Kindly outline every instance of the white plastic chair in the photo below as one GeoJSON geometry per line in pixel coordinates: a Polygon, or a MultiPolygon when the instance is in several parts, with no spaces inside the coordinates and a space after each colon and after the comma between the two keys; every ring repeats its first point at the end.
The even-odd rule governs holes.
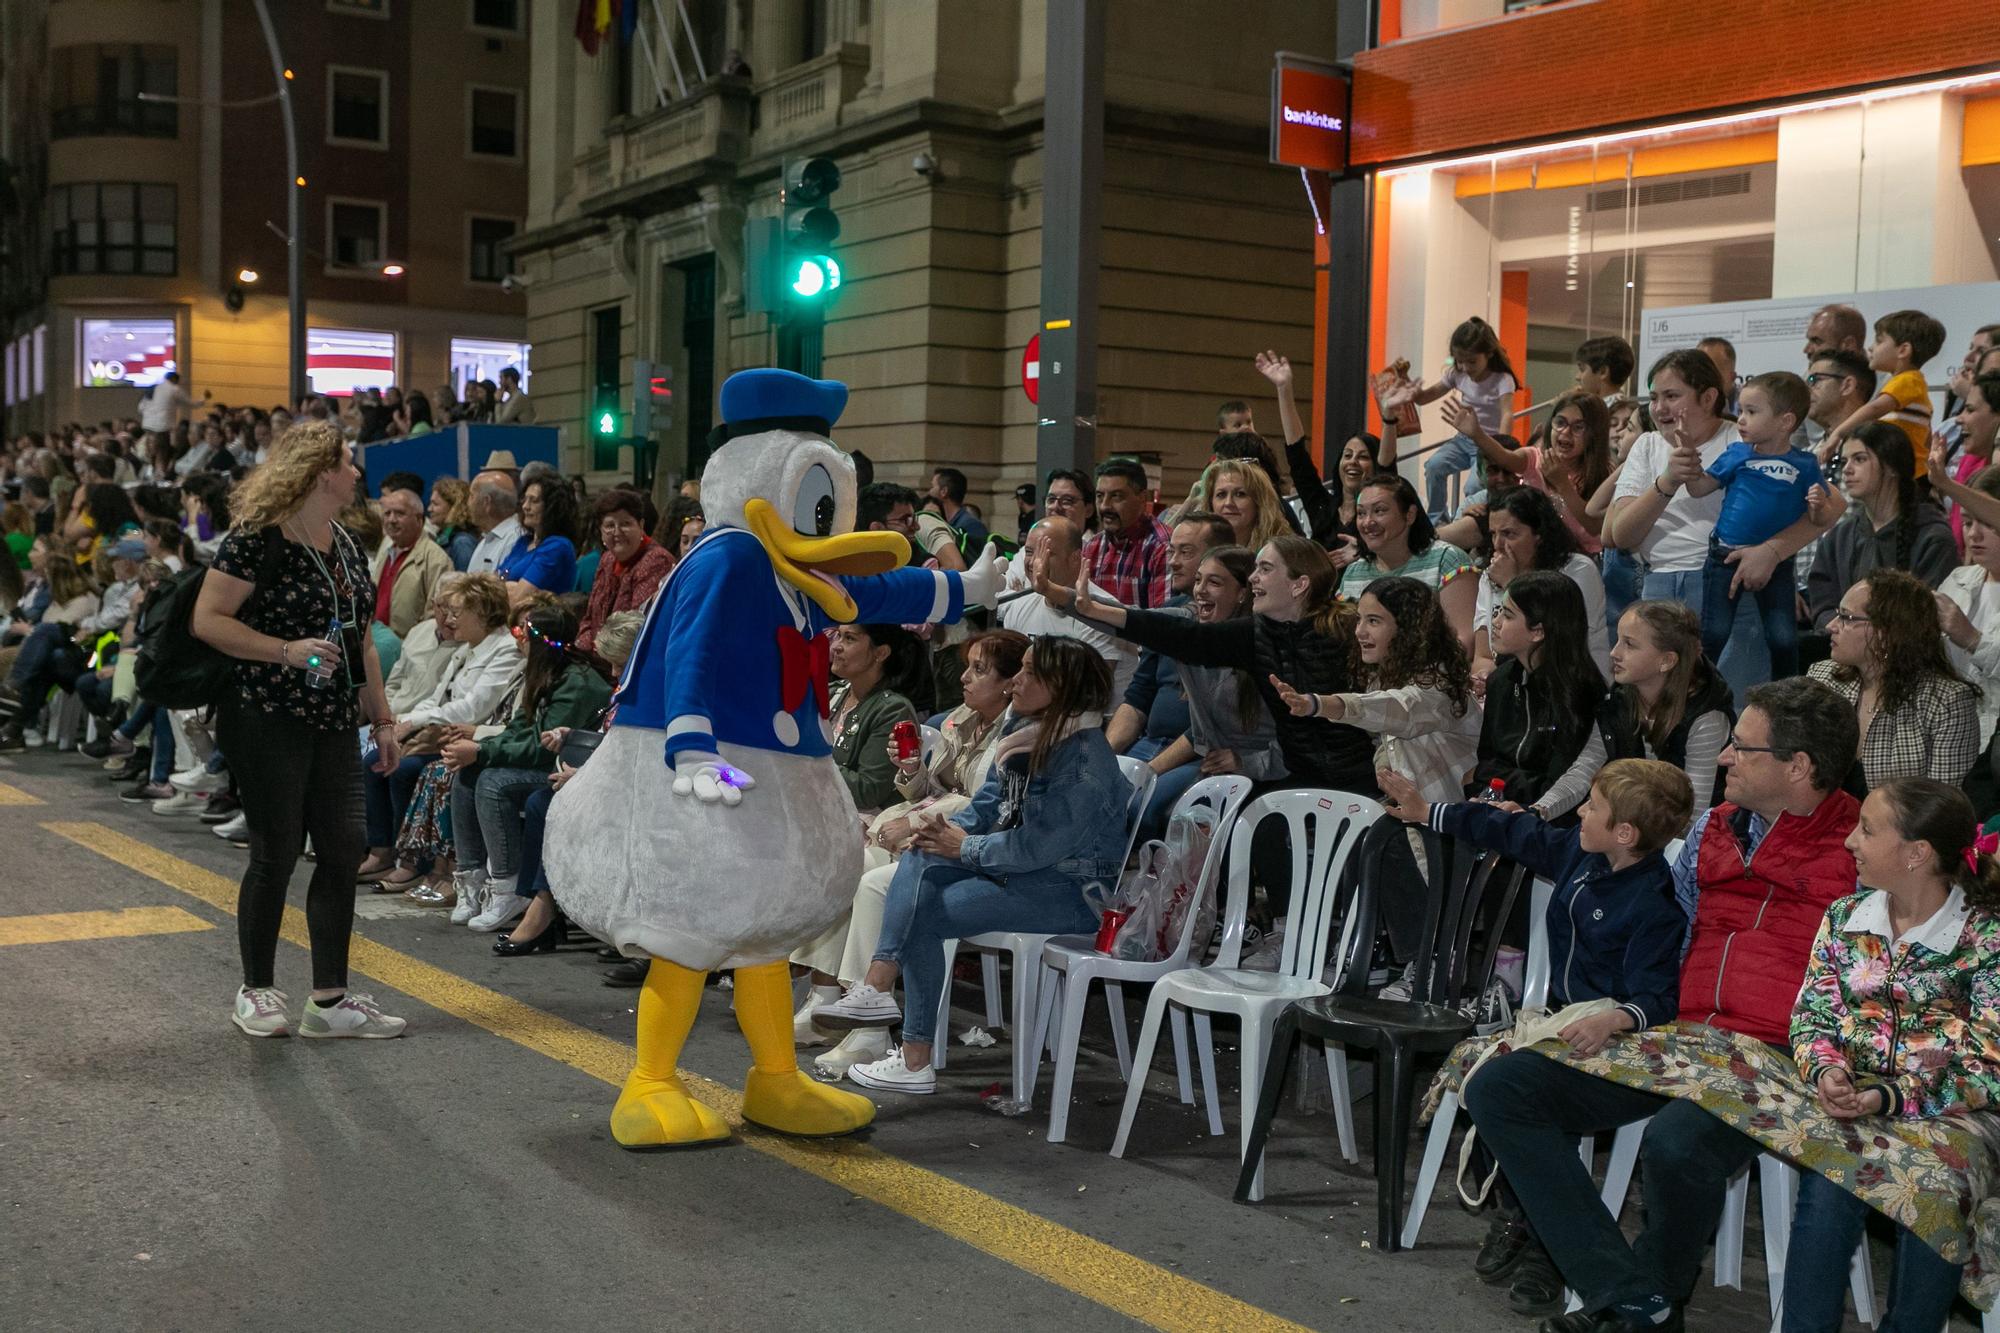
{"type": "MultiPolygon", "coordinates": [[[[1768,1152],[1754,1162],[1759,1184],[1769,1305],[1775,1328],[1781,1317],[1784,1279],[1798,1180],[1796,1169],[1768,1152]]],[[[1714,1285],[1740,1289],[1751,1169],[1746,1167],[1729,1185],[1715,1242],[1714,1285]]],[[[1871,1328],[1880,1323],[1865,1233],[1850,1262],[1850,1288],[1858,1317],[1871,1328]]]]}
{"type": "MultiPolygon", "coordinates": [[[[998,1025],[999,1009],[997,977],[997,954],[1008,954],[1012,968],[1013,1016],[1012,1042],[1014,1100],[1025,1108],[1032,1102],[1034,1078],[1039,1059],[1035,1032],[1036,996],[1042,950],[1053,933],[989,932],[962,940],[946,940],[944,946],[947,982],[940,995],[933,1058],[934,1068],[944,1068],[943,1054],[949,1045],[950,976],[960,944],[981,950],[988,1020],[998,1025]]],[[[1158,778],[1147,762],[1121,755],[1117,763],[1133,790],[1126,806],[1127,840],[1120,865],[1129,857],[1144,812],[1158,778]]]]}
{"type": "MultiPolygon", "coordinates": [[[[1271,1033],[1280,1014],[1295,1001],[1331,993],[1334,988],[1320,979],[1338,886],[1352,853],[1369,826],[1384,814],[1380,803],[1356,794],[1318,789],[1291,789],[1267,793],[1248,804],[1230,837],[1230,882],[1221,952],[1213,968],[1187,968],[1160,978],[1151,992],[1112,1154],[1123,1157],[1167,1009],[1174,1004],[1192,1010],[1205,1040],[1210,1014],[1235,1015],[1241,1022],[1241,1134],[1245,1152],[1263,1081],[1271,1033]],[[1276,973],[1238,968],[1249,889],[1250,859],[1256,826],[1269,816],[1283,816],[1289,825],[1291,853],[1290,923],[1276,973]]],[[[1352,1125],[1344,1054],[1330,1044],[1326,1056],[1343,1153],[1352,1160],[1352,1125]]],[[[1249,1196],[1253,1201],[1263,1197],[1263,1171],[1260,1163],[1249,1196]]],[[[1211,1063],[1203,1073],[1211,1107],[1216,1106],[1211,1063]]],[[[1337,957],[1348,957],[1345,939],[1337,957]]],[[[1343,930],[1354,928],[1351,913],[1343,930]]]]}
{"type": "MultiPolygon", "coordinates": [[[[1161,960],[1146,962],[1120,960],[1099,953],[1091,936],[1055,937],[1044,946],[1034,1041],[1027,1049],[1037,1054],[1030,1086],[1039,1070],[1039,1053],[1052,1030],[1056,1064],[1047,1141],[1064,1142],[1085,1009],[1093,983],[1102,980],[1121,1077],[1131,1078],[1131,1060],[1124,1008],[1124,983],[1146,984],[1188,966],[1201,901],[1217,893],[1223,856],[1253,783],[1246,776],[1226,775],[1201,779],[1177,800],[1168,819],[1198,805],[1209,805],[1216,813],[1215,833],[1196,881],[1196,901],[1171,952],[1161,960]]],[[[1192,1102],[1185,1013],[1173,1010],[1174,1038],[1182,1102],[1192,1102]]],[[[1212,1047],[1203,1048],[1206,1085],[1213,1087],[1212,1047]]],[[[1219,1135],[1219,1112],[1211,1095],[1209,1110],[1219,1135]]]]}

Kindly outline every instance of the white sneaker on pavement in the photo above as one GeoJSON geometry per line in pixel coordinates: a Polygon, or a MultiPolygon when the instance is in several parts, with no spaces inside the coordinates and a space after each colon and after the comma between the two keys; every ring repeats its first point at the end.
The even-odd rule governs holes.
{"type": "Polygon", "coordinates": [[[889,1054],[890,1047],[888,1030],[883,1028],[860,1028],[850,1031],[833,1050],[820,1053],[814,1061],[815,1068],[824,1077],[837,1080],[857,1064],[872,1063],[889,1054]]]}
{"type": "Polygon", "coordinates": [[[840,1000],[820,1007],[814,1015],[814,1020],[820,1028],[842,1031],[863,1027],[888,1027],[901,1022],[902,1012],[894,998],[865,982],[857,982],[840,1000]]]}
{"type": "Polygon", "coordinates": [[[298,1033],[303,1038],[393,1038],[401,1035],[407,1027],[406,1019],[385,1015],[369,996],[350,991],[332,1006],[323,1007],[315,1001],[308,1002],[303,1011],[298,1033]]]}
{"type": "Polygon", "coordinates": [[[858,1085],[873,1089],[919,1095],[934,1093],[936,1083],[934,1069],[928,1065],[919,1071],[909,1069],[899,1048],[892,1048],[883,1058],[869,1063],[852,1065],[847,1072],[848,1079],[858,1085]]]}
{"type": "Polygon", "coordinates": [[[244,987],[236,994],[232,1021],[242,1032],[253,1037],[281,1037],[289,1035],[291,1028],[286,1012],[287,996],[274,988],[254,988],[244,987]]]}
{"type": "Polygon", "coordinates": [[[824,1002],[809,988],[804,1002],[794,1015],[794,1031],[795,1045],[801,1047],[824,1046],[831,1041],[830,1034],[815,1023],[815,1017],[828,1002],[824,1002]]]}
{"type": "Polygon", "coordinates": [[[487,880],[484,868],[456,871],[453,876],[456,898],[450,917],[452,924],[467,925],[483,908],[487,880]]]}
{"type": "Polygon", "coordinates": [[[218,837],[225,840],[233,840],[247,835],[247,816],[240,811],[229,819],[220,824],[212,826],[212,832],[218,837]]]}
{"type": "Polygon", "coordinates": [[[205,767],[197,766],[173,773],[167,781],[178,791],[188,793],[207,792],[218,780],[208,773],[205,767]]]}
{"type": "Polygon", "coordinates": [[[532,903],[532,897],[514,892],[517,881],[514,875],[488,882],[483,908],[467,922],[473,931],[484,933],[496,931],[521,917],[532,903]]]}
{"type": "Polygon", "coordinates": [[[206,797],[177,789],[171,797],[152,802],[151,809],[153,814],[163,816],[197,815],[206,807],[206,797]]]}

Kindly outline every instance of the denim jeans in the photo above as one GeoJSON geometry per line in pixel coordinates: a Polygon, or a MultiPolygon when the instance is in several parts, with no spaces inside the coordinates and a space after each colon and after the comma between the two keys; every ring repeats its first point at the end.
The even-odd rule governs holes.
{"type": "Polygon", "coordinates": [[[1732,595],[1730,590],[1737,568],[1726,561],[1731,549],[1711,538],[1708,560],[1703,569],[1700,611],[1704,652],[1712,662],[1719,661],[1739,627],[1739,612],[1746,601],[1754,603],[1770,660],[1769,679],[1784,679],[1798,674],[1798,634],[1793,560],[1781,561],[1764,587],[1753,592],[1746,589],[1732,595]]]}
{"type": "Polygon", "coordinates": [[[177,750],[172,728],[168,723],[164,709],[160,710],[154,727],[149,780],[155,784],[166,783],[175,769],[177,750]]]}
{"type": "Polygon", "coordinates": [[[413,796],[416,784],[424,768],[436,759],[434,755],[411,755],[403,757],[396,768],[386,775],[375,772],[372,767],[363,771],[368,843],[370,847],[380,848],[393,846],[413,796]]]}
{"type": "Polygon", "coordinates": [[[1435,449],[1424,461],[1423,468],[1427,491],[1427,511],[1434,524],[1442,524],[1451,518],[1450,480],[1471,466],[1478,457],[1477,446],[1471,438],[1462,434],[1454,436],[1435,449]]]}
{"type": "Polygon", "coordinates": [[[1601,553],[1600,564],[1602,580],[1604,585],[1607,627],[1611,640],[1615,642],[1618,630],[1618,623],[1627,608],[1639,598],[1642,578],[1639,565],[1631,553],[1607,544],[1601,553]]]}
{"type": "Polygon", "coordinates": [[[1728,1180],[1760,1154],[1759,1144],[1694,1105],[1599,1079],[1527,1050],[1490,1059],[1465,1086],[1465,1102],[1482,1140],[1497,1159],[1536,1234],[1589,1313],[1658,1295],[1683,1303],[1694,1288],[1708,1240],[1720,1220],[1728,1180]],[[1636,1244],[1628,1244],[1618,1224],[1601,1203],[1589,1171],[1578,1159],[1578,1137],[1606,1132],[1651,1117],[1642,1145],[1645,1227],[1636,1244]]]}
{"type": "MultiPolygon", "coordinates": [[[[1756,607],[1749,599],[1738,598],[1735,624],[1719,661],[1713,663],[1733,692],[1737,709],[1741,709],[1746,692],[1752,686],[1772,679],[1769,654],[1764,643],[1756,607]]],[[[1699,613],[1702,608],[1703,570],[1666,573],[1648,572],[1642,586],[1642,596],[1648,600],[1678,601],[1699,613]]]]}
{"type": "Polygon", "coordinates": [[[141,731],[149,725],[155,725],[157,730],[167,730],[167,724],[164,712],[156,705],[142,699],[137,701],[128,717],[116,730],[117,734],[128,740],[136,740],[141,731]]]}
{"type": "Polygon", "coordinates": [[[908,852],[900,860],[889,889],[882,930],[874,958],[900,964],[904,986],[904,1041],[928,1044],[934,1041],[938,1006],[948,981],[942,943],[995,930],[1058,934],[1094,931],[1096,919],[1074,878],[1052,870],[1009,876],[1004,883],[989,879],[964,864],[925,853],[908,852]]]}
{"type": "Polygon", "coordinates": [[[59,685],[66,690],[72,688],[85,660],[85,653],[75,645],[68,632],[58,625],[45,623],[37,626],[21,646],[10,673],[9,684],[19,692],[25,710],[38,708],[49,687],[59,685]]]}
{"type": "Polygon", "coordinates": [[[523,830],[518,861],[517,893],[528,896],[551,890],[542,866],[542,854],[547,816],[555,792],[545,782],[543,786],[529,794],[524,804],[523,830]]]}
{"type": "MultiPolygon", "coordinates": [[[[1801,1172],[1784,1276],[1783,1333],[1834,1333],[1842,1327],[1851,1256],[1864,1235],[1870,1209],[1867,1204],[1817,1174],[1801,1172]]],[[[1945,1327],[1960,1281],[1962,1266],[1948,1263],[1904,1227],[1898,1225],[1886,1315],[1877,1328],[1883,1333],[1932,1333],[1945,1327]]]]}
{"type": "Polygon", "coordinates": [[[485,868],[494,879],[512,878],[518,873],[522,809],[529,795],[538,787],[548,784],[546,771],[511,768],[460,770],[451,792],[452,824],[458,864],[461,869],[485,868]]]}
{"type": "Polygon", "coordinates": [[[1142,816],[1138,834],[1139,841],[1164,838],[1169,818],[1175,804],[1202,776],[1200,761],[1191,761],[1158,775],[1154,791],[1142,816]]]}

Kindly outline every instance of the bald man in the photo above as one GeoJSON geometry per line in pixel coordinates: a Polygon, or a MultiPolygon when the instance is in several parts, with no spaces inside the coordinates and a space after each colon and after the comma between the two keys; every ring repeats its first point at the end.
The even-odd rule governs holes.
{"type": "MultiPolygon", "coordinates": [[[[1075,639],[1087,643],[1103,657],[1113,672],[1112,700],[1122,699],[1138,664],[1138,651],[1093,623],[1060,612],[1039,595],[1029,593],[1003,606],[998,613],[1002,626],[1029,636],[1050,635],[1075,639]]],[[[1046,568],[1050,581],[1066,588],[1075,587],[1082,570],[1082,530],[1067,518],[1054,517],[1042,519],[1031,530],[1024,551],[1031,587],[1035,573],[1046,568]]],[[[1113,603],[1117,601],[1093,582],[1089,589],[1096,598],[1113,603]]]]}
{"type": "Polygon", "coordinates": [[[1868,336],[1868,325],[1860,311],[1851,305],[1829,304],[1814,312],[1808,322],[1803,353],[1808,362],[1827,351],[1844,349],[1865,355],[1868,336]]]}
{"type": "Polygon", "coordinates": [[[469,501],[473,521],[483,534],[469,561],[465,573],[491,573],[509,555],[526,531],[517,516],[519,500],[514,477],[505,471],[485,471],[472,478],[469,501]]]}

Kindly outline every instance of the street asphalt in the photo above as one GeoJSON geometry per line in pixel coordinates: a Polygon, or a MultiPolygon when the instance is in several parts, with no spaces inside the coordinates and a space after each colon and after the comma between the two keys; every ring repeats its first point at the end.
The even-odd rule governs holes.
{"type": "MultiPolygon", "coordinates": [[[[1101,1001],[1093,1005],[1066,1144],[1045,1143],[1048,1069],[1033,1113],[1013,1119],[985,1107],[979,1094],[1008,1078],[1009,1044],[954,1048],[935,1097],[877,1096],[879,1119],[856,1143],[800,1145],[753,1131],[723,1147],[636,1155],[614,1145],[605,1122],[633,1035],[635,992],[605,988],[590,948],[504,961],[479,937],[399,898],[362,898],[353,984],[411,1023],[400,1041],[249,1040],[228,1022],[238,970],[232,895],[246,857],[190,816],[166,818],[120,800],[94,763],[44,750],[0,759],[0,1330],[59,1330],[856,1329],[1204,1329],[1533,1330],[1469,1272],[1484,1223],[1455,1206],[1446,1170],[1417,1251],[1389,1255],[1377,1246],[1367,1101],[1360,1103],[1361,1164],[1339,1161],[1331,1116],[1287,1106],[1273,1136],[1265,1204],[1236,1205],[1237,1104],[1234,1036],[1217,1024],[1226,1134],[1211,1139],[1202,1113],[1177,1101],[1163,1050],[1124,1161],[1108,1157],[1122,1092],[1101,1001]],[[127,912],[122,926],[63,914],[127,912]],[[102,936],[37,941],[37,932],[102,936]]],[[[711,988],[682,1065],[726,1089],[740,1088],[748,1060],[722,988],[711,988]]],[[[1688,1327],[1752,1331],[1769,1325],[1755,1208],[1742,1291],[1702,1287],[1688,1327]]],[[[280,944],[279,983],[300,1004],[310,988],[304,949],[280,944]]],[[[954,1032],[977,1021],[975,989],[960,985],[954,1032]]],[[[302,861],[292,889],[298,906],[312,867],[302,861]]]]}

